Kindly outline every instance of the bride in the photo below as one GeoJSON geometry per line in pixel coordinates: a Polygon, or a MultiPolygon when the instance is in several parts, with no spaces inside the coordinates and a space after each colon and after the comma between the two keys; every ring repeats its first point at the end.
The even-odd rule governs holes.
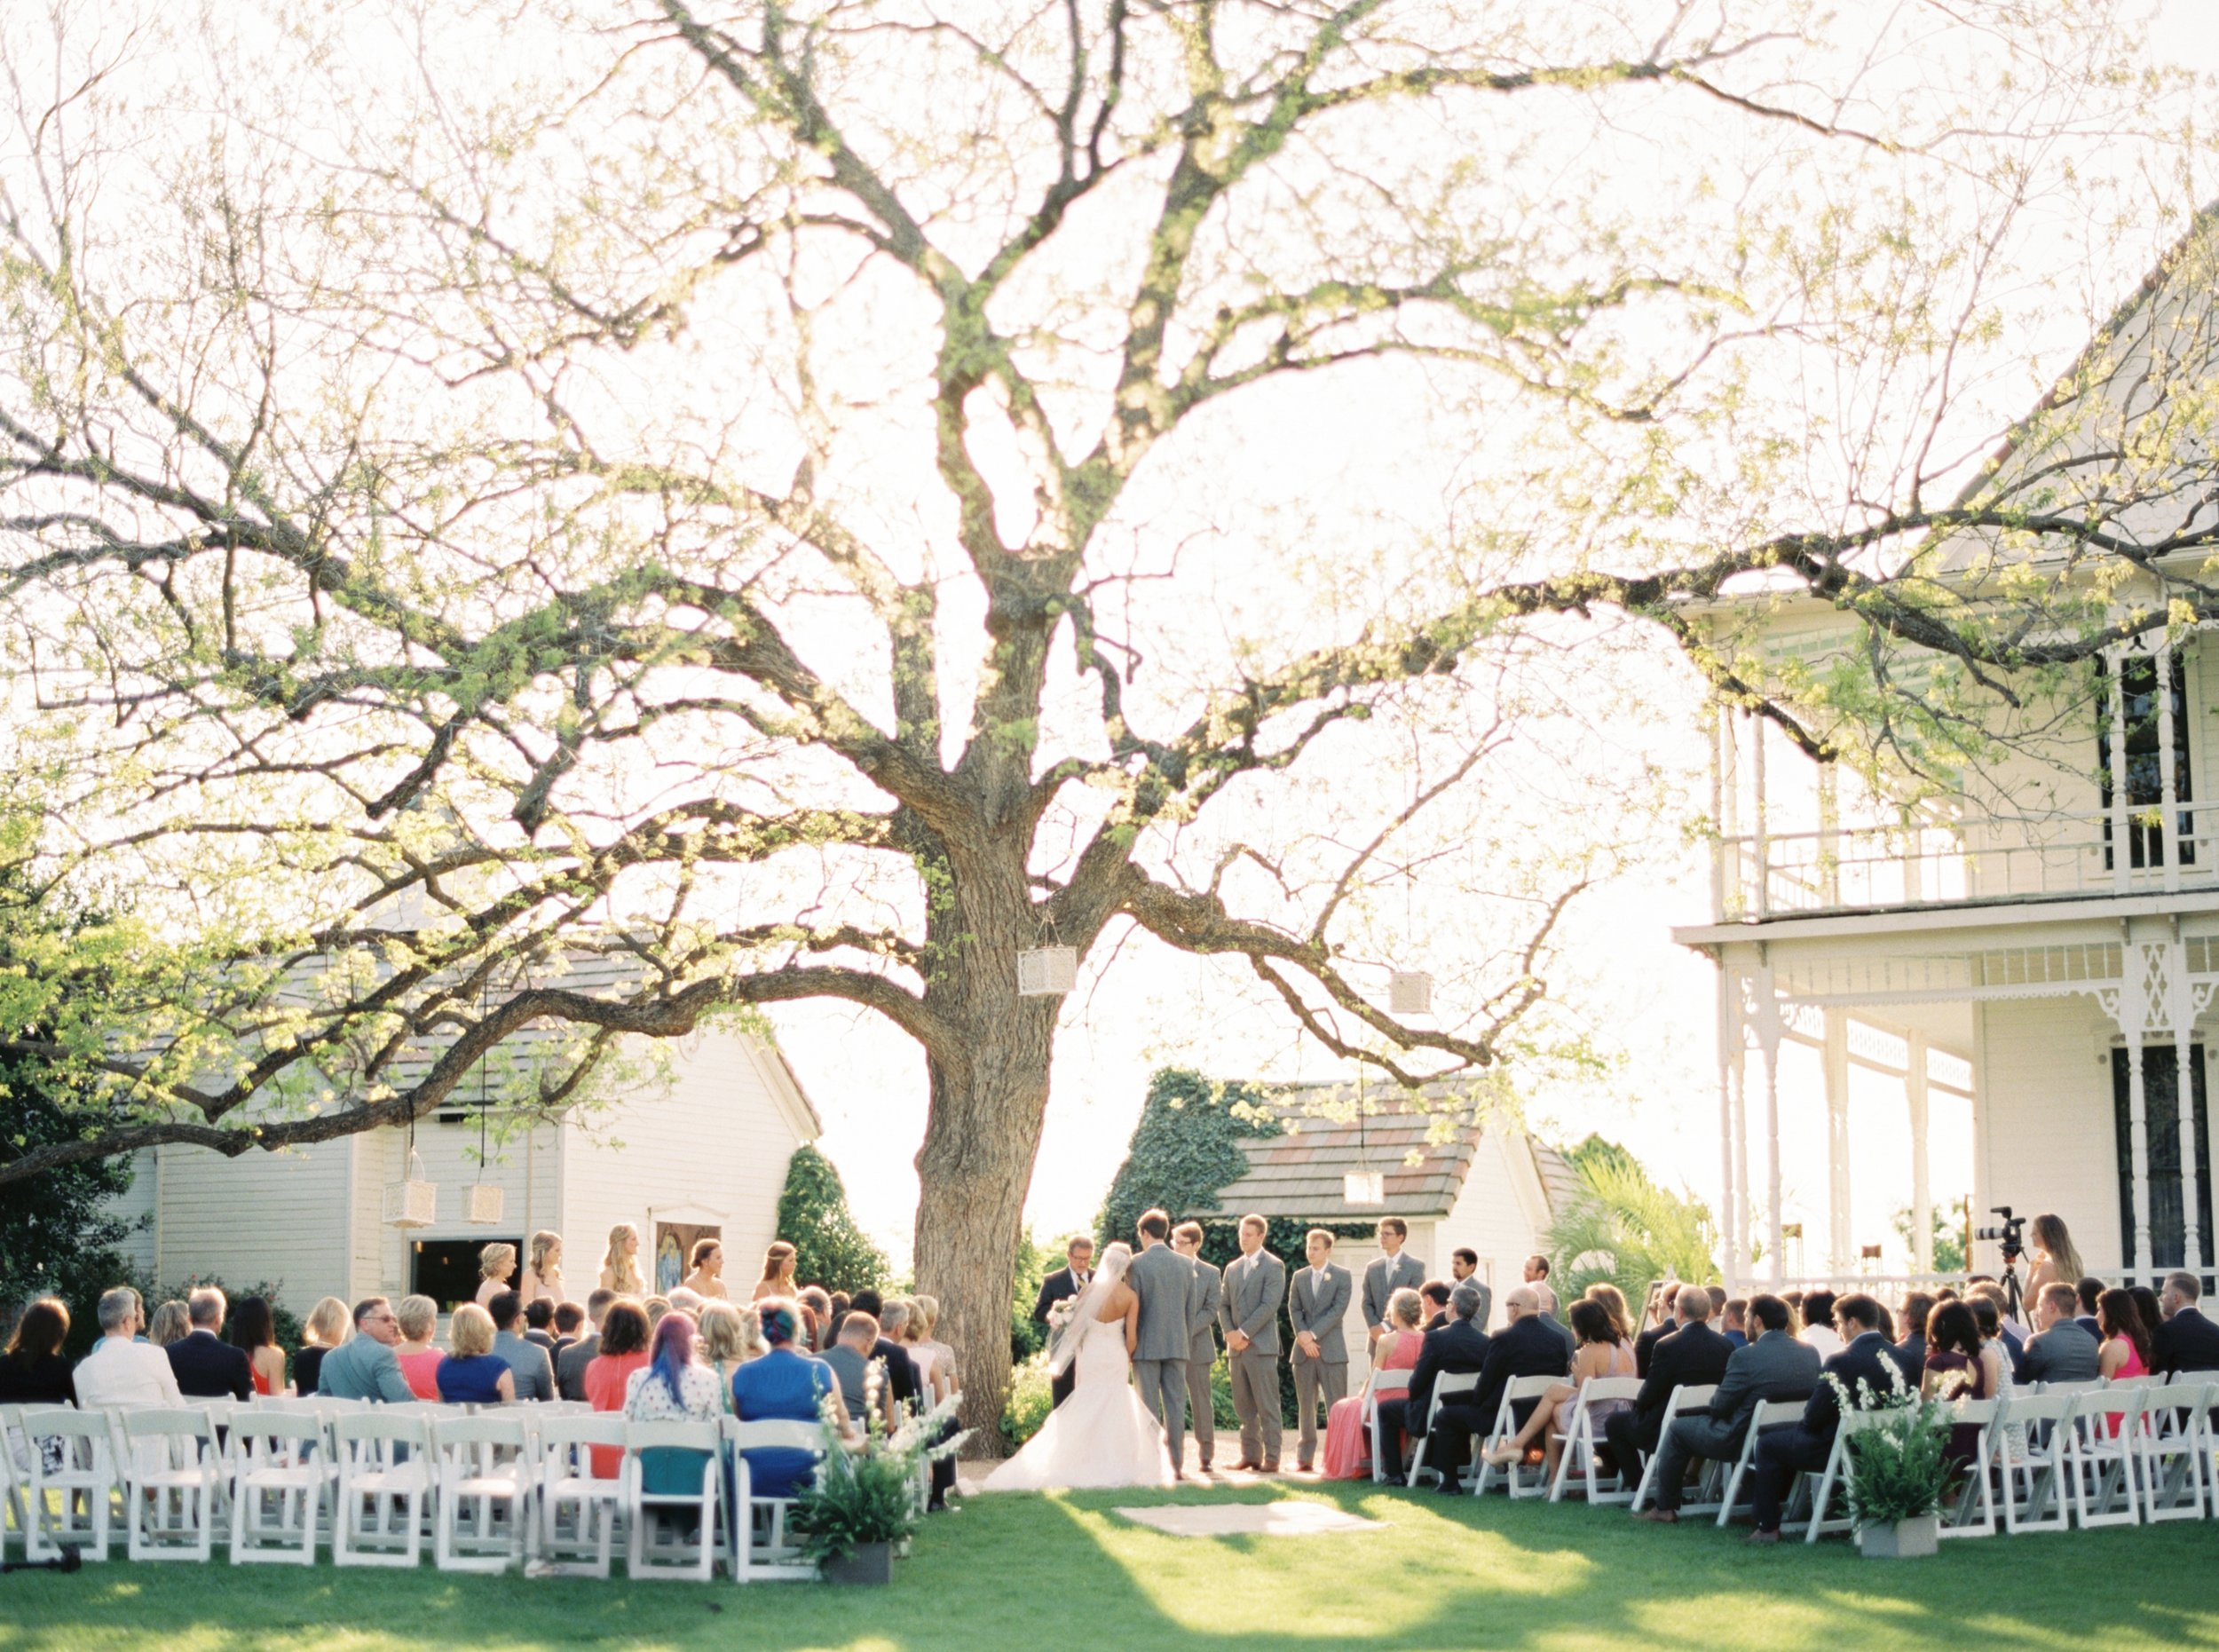
{"type": "Polygon", "coordinates": [[[1130,1386],[1130,1357],[1137,1332],[1139,1297],[1124,1281],[1132,1254],[1129,1245],[1117,1242],[1108,1246],[1098,1269],[1050,1347],[1049,1368],[1054,1374],[1076,1366],[1077,1388],[1019,1452],[991,1473],[983,1486],[989,1491],[1174,1485],[1174,1476],[1162,1427],[1130,1386]]]}

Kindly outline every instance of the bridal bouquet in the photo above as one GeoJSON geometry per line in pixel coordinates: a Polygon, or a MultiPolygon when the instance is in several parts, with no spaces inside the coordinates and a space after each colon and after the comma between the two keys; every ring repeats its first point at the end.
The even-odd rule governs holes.
{"type": "Polygon", "coordinates": [[[1078,1297],[1074,1295],[1062,1300],[1052,1305],[1047,1311],[1046,1323],[1051,1335],[1059,1332],[1070,1324],[1078,1307],[1078,1297]]]}

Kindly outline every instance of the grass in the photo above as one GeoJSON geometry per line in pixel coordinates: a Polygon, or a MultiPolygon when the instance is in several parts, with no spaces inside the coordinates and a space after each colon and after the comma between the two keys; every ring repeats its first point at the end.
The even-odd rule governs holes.
{"type": "Polygon", "coordinates": [[[2203,1522],[1950,1544],[1932,1561],[1866,1562],[1847,1542],[1749,1551],[1737,1531],[1641,1527],[1615,1510],[1438,1498],[1346,1484],[1241,1491],[981,1497],[928,1526],[890,1589],[541,1580],[390,1571],[113,1562],[70,1576],[27,1572],[0,1579],[0,1652],[215,1652],[315,1645],[341,1652],[408,1652],[448,1644],[488,1652],[541,1646],[629,1648],[1070,1647],[1086,1652],[1201,1647],[1238,1652],[1310,1647],[1622,1648],[1657,1652],[1727,1652],[1740,1648],[2044,1648],[2219,1647],[2219,1525],[2203,1522]],[[1269,1501],[1275,1495],[1323,1498],[1390,1524],[1390,1530],[1303,1537],[1177,1538],[1134,1526],[1112,1510],[1142,1502],[1269,1501]]]}

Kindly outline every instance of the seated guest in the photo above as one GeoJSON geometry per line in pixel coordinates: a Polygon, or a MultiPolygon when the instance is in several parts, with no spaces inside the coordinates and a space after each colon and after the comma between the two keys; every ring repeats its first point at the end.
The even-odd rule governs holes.
{"type": "Polygon", "coordinates": [[[173,1370],[163,1348],[135,1340],[139,1326],[140,1302],[137,1292],[125,1286],[104,1292],[95,1310],[104,1335],[73,1372],[77,1405],[84,1409],[112,1406],[178,1406],[184,1402],[173,1370]]]}
{"type": "Polygon", "coordinates": [[[893,1426],[891,1387],[881,1374],[874,1382],[870,1372],[880,1339],[880,1328],[874,1316],[853,1306],[842,1321],[839,1339],[820,1358],[836,1380],[836,1390],[852,1425],[863,1428],[873,1389],[882,1421],[890,1432],[893,1426]]]}
{"type": "Polygon", "coordinates": [[[1623,1293],[1612,1282],[1599,1281],[1588,1287],[1584,1297],[1603,1307],[1610,1318],[1613,1340],[1624,1346],[1630,1355],[1636,1355],[1631,1311],[1623,1293]]]}
{"type": "MultiPolygon", "coordinates": [[[[620,1298],[612,1301],[601,1317],[596,1353],[587,1364],[582,1379],[583,1396],[596,1411],[621,1411],[628,1397],[629,1377],[648,1365],[651,1329],[645,1309],[637,1301],[620,1298]]],[[[614,1446],[589,1447],[595,1477],[616,1478],[620,1469],[621,1449],[614,1446]]]]}
{"type": "MultiPolygon", "coordinates": [[[[2099,1373],[2109,1381],[2121,1381],[2150,1374],[2155,1352],[2148,1329],[2144,1324],[2130,1292],[2115,1287],[2099,1294],[2097,1313],[2105,1338],[2099,1351],[2099,1373]]],[[[2111,1412],[2106,1414],[2111,1436],[2118,1438],[2125,1413],[2111,1412]]]]}
{"type": "Polygon", "coordinates": [[[1789,1289],[1780,1293],[1790,1310],[1790,1334],[1799,1340],[1805,1324],[1803,1308],[1804,1292],[1799,1289],[1789,1289]]]}
{"type": "Polygon", "coordinates": [[[703,1304],[709,1300],[682,1284],[672,1289],[667,1295],[667,1310],[682,1312],[695,1316],[703,1304]]]}
{"type": "Polygon", "coordinates": [[[814,1351],[829,1345],[836,1335],[838,1317],[846,1311],[848,1301],[847,1293],[828,1294],[822,1287],[812,1285],[802,1288],[795,1299],[802,1312],[804,1324],[804,1339],[795,1346],[814,1351]]]}
{"type": "Polygon", "coordinates": [[[495,1332],[491,1351],[509,1366],[513,1379],[514,1399],[536,1402],[551,1401],[556,1397],[552,1363],[546,1351],[518,1333],[525,1312],[520,1294],[511,1292],[496,1295],[488,1311],[495,1332]]]}
{"type": "MultiPolygon", "coordinates": [[[[1829,1458],[1840,1423],[1841,1400],[1835,1383],[1820,1380],[1807,1403],[1803,1418],[1797,1424],[1767,1432],[1759,1442],[1756,1457],[1753,1502],[1756,1527],[1749,1540],[1755,1543],[1777,1543],[1784,1503],[1797,1473],[1820,1471],[1829,1458]]],[[[1861,1408],[1868,1399],[1894,1395],[1906,1386],[1890,1344],[1878,1333],[1879,1304],[1867,1294],[1852,1293],[1831,1303],[1838,1332],[1845,1340],[1843,1350],[1823,1363],[1822,1374],[1837,1379],[1852,1407],[1861,1408]]],[[[1807,1309],[1819,1292],[1805,1297],[1807,1309]]]]}
{"type": "MultiPolygon", "coordinates": [[[[0,1405],[75,1405],[77,1402],[70,1362],[61,1353],[71,1324],[67,1308],[58,1298],[34,1300],[20,1314],[4,1354],[0,1354],[0,1405]]],[[[51,1437],[41,1443],[41,1455],[48,1473],[63,1468],[65,1443],[51,1437]]],[[[0,1449],[12,1450],[20,1469],[30,1468],[27,1444],[20,1435],[13,1442],[0,1437],[0,1449]]],[[[8,1500],[15,1502],[15,1490],[11,1485],[8,1500]]]]}
{"type": "Polygon", "coordinates": [[[268,1302],[259,1296],[249,1296],[232,1307],[229,1342],[249,1356],[250,1379],[255,1395],[267,1396],[281,1394],[285,1382],[285,1357],[276,1340],[274,1317],[268,1302]]]}
{"type": "MultiPolygon", "coordinates": [[[[1591,1378],[1631,1378],[1636,1373],[1632,1351],[1615,1337],[1616,1328],[1602,1302],[1585,1298],[1571,1305],[1570,1316],[1575,1347],[1568,1380],[1548,1388],[1515,1436],[1488,1449],[1483,1460],[1499,1466],[1519,1462],[1537,1440],[1544,1445],[1544,1480],[1553,1475],[1568,1433],[1575,1424],[1580,1388],[1591,1378]]],[[[1623,1399],[1589,1402],[1591,1421],[1599,1429],[1631,1404],[1623,1399]]]]}
{"type": "Polygon", "coordinates": [[[1478,1281],[1468,1277],[1451,1292],[1449,1324],[1425,1335],[1405,1399],[1380,1407],[1383,1435],[1391,1423],[1397,1436],[1425,1433],[1435,1386],[1442,1375],[1479,1373],[1483,1368],[1489,1340],[1479,1319],[1488,1299],[1478,1281]]]}
{"type": "Polygon", "coordinates": [[[401,1336],[397,1315],[386,1297],[372,1296],[357,1302],[352,1309],[353,1336],[324,1354],[317,1375],[319,1395],[328,1398],[404,1403],[417,1398],[398,1363],[393,1348],[401,1336]]]}
{"type": "MultiPolygon", "coordinates": [[[[1978,1323],[1972,1310],[1962,1302],[1938,1305],[1930,1314],[1924,1340],[1928,1350],[1920,1384],[1923,1394],[1945,1399],[1978,1401],[1994,1397],[1990,1369],[1984,1359],[1978,1323]]],[[[1971,1464],[1977,1452],[1980,1430],[1975,1424],[1954,1424],[1951,1428],[1947,1453],[1951,1460],[1962,1466],[1971,1464]]]]}
{"type": "Polygon", "coordinates": [[[1435,1280],[1426,1282],[1419,1287],[1424,1321],[1423,1331],[1428,1332],[1444,1326],[1449,1319],[1449,1305],[1452,1287],[1448,1282],[1435,1280]]]}
{"type": "MultiPolygon", "coordinates": [[[[1799,1339],[1819,1351],[1823,1361],[1842,1351],[1846,1343],[1833,1324],[1836,1300],[1835,1292],[1822,1289],[1805,1292],[1802,1307],[1804,1323],[1799,1339]]],[[[1878,1330],[1876,1314],[1869,1328],[1878,1330]]]]}
{"type": "MultiPolygon", "coordinates": [[[[1505,1327],[1490,1335],[1478,1388],[1470,1403],[1445,1403],[1436,1416],[1426,1462],[1444,1474],[1443,1490],[1456,1490],[1457,1466],[1466,1460],[1472,1438],[1487,1435],[1494,1427],[1506,1387],[1513,1378],[1528,1376],[1561,1377],[1568,1371],[1569,1356],[1553,1320],[1542,1312],[1536,1294],[1523,1284],[1504,1298],[1505,1327]]],[[[1513,1427],[1523,1426],[1538,1403],[1529,1399],[1512,1404],[1511,1418],[1513,1427]]]]}
{"type": "Polygon", "coordinates": [[[2100,1340],[2102,1334],[2097,1315],[2097,1303],[2104,1286],[2102,1279],[2092,1277],[2083,1277],[2077,1281],[2075,1286],[2079,1309],[2079,1319],[2084,1330],[2100,1340]]]}
{"type": "Polygon", "coordinates": [[[1659,1440],[1653,1479],[1654,1505],[1638,1512],[1635,1517],[1662,1523],[1677,1523],[1690,1459],[1732,1461],[1739,1456],[1760,1402],[1809,1400],[1820,1378],[1820,1362],[1816,1350],[1790,1335],[1791,1310],[1780,1296],[1760,1293],[1747,1301],[1748,1318],[1757,1332],[1756,1339],[1733,1353],[1706,1411],[1678,1417],[1659,1440]]]}
{"type": "Polygon", "coordinates": [[[204,1285],[191,1292],[186,1301],[191,1329],[186,1337],[166,1350],[181,1394],[187,1398],[230,1397],[248,1402],[256,1391],[252,1368],[247,1353],[219,1340],[217,1333],[226,1316],[226,1301],[221,1290],[204,1285]]]}
{"type": "MultiPolygon", "coordinates": [[[[716,1422],[723,1411],[723,1391],[713,1371],[696,1358],[697,1328],[691,1315],[674,1308],[654,1330],[648,1364],[628,1374],[624,1411],[627,1420],[716,1422]]],[[[699,1495],[709,1452],[677,1448],[659,1448],[640,1451],[641,1489],[651,1495],[699,1495]]]]}
{"type": "Polygon", "coordinates": [[[303,1343],[294,1358],[294,1382],[296,1395],[304,1398],[316,1395],[320,1366],[326,1354],[346,1340],[352,1324],[346,1304],[335,1296],[326,1296],[314,1304],[304,1324],[303,1343]]]}
{"type": "MultiPolygon", "coordinates": [[[[2136,1308],[2144,1327],[2152,1335],[2153,1346],[2156,1330],[2164,1321],[2164,1314],[2156,1292],[2148,1286],[2136,1284],[2125,1287],[2134,1300],[2136,1308]]],[[[2167,1368],[2153,1365],[2153,1371],[2162,1371],[2167,1368]]]]}
{"type": "Polygon", "coordinates": [[[757,1316],[753,1307],[743,1309],[727,1301],[707,1302],[697,1318],[695,1356],[715,1379],[720,1393],[729,1389],[731,1378],[750,1356],[748,1349],[751,1331],[757,1316]]]}
{"type": "MultiPolygon", "coordinates": [[[[1422,1348],[1424,1303],[1418,1290],[1405,1286],[1391,1292],[1384,1322],[1388,1331],[1371,1348],[1376,1373],[1371,1387],[1371,1402],[1406,1399],[1410,1379],[1422,1348]]],[[[1355,1395],[1334,1401],[1328,1410],[1326,1434],[1320,1462],[1320,1474],[1326,1479],[1361,1478],[1371,1458],[1365,1396],[1355,1395]]],[[[1380,1474],[1387,1483],[1403,1483],[1400,1431],[1391,1442],[1383,1437],[1380,1474]]]]}
{"type": "MultiPolygon", "coordinates": [[[[1972,1313],[1978,1331],[1981,1360],[1989,1397],[2005,1405],[2014,1397],[2016,1384],[2013,1361],[2009,1348],[2002,1339],[2002,1324],[2001,1306],[1986,1296],[1963,1297],[1962,1304],[1972,1313]]],[[[2006,1430],[2012,1461],[2024,1459],[2026,1449],[2026,1435],[2023,1425],[2010,1424],[2006,1430]]]]}
{"type": "Polygon", "coordinates": [[[612,1305],[620,1299],[612,1290],[598,1287],[589,1293],[579,1339],[556,1356],[556,1366],[558,1395],[564,1401],[582,1402],[588,1398],[584,1387],[585,1371],[600,1350],[600,1325],[612,1305]]]}
{"type": "Polygon", "coordinates": [[[1677,1283],[1667,1281],[1653,1298],[1649,1310],[1655,1314],[1655,1322],[1641,1332],[1635,1340],[1636,1373],[1646,1379],[1655,1345],[1665,1337],[1673,1334],[1681,1326],[1676,1312],[1680,1287],[1677,1283]]]}
{"type": "Polygon", "coordinates": [[[1738,1349],[1748,1345],[1749,1339],[1748,1333],[1749,1299],[1735,1297],[1727,1300],[1722,1309],[1720,1332],[1732,1346],[1738,1349]]]}
{"type": "Polygon", "coordinates": [[[2074,1285],[2060,1282],[2045,1286],[2033,1307],[2038,1332],[2026,1343],[2023,1358],[2016,1363],[2014,1377],[2019,1382],[2076,1382],[2092,1380],[2100,1374],[2100,1351],[2097,1339],[2083,1328],[2077,1317],[2078,1298],[2074,1285]]]}
{"type": "Polygon", "coordinates": [[[2200,1282],[2193,1273],[2178,1271],[2167,1275],[2159,1298],[2164,1318],[2152,1335],[2158,1369],[2170,1373],[2219,1371],[2219,1328],[2199,1310],[2200,1282]]]}
{"type": "Polygon", "coordinates": [[[1969,1305],[1984,1300],[1991,1303],[1996,1310],[2003,1348],[2016,1372],[2023,1365],[2024,1342],[2018,1327],[2005,1316],[2009,1300],[2002,1287],[1994,1282],[1981,1282],[1970,1285],[1962,1296],[1969,1305]]]}
{"type": "Polygon", "coordinates": [[[885,1374],[892,1390],[892,1402],[905,1405],[916,1396],[920,1387],[914,1365],[898,1345],[884,1334],[885,1303],[878,1292],[866,1290],[855,1293],[851,1310],[869,1316],[882,1327],[880,1340],[872,1350],[872,1356],[885,1363],[885,1374]]]}
{"type": "Polygon", "coordinates": [[[1711,1298],[1712,1308],[1710,1322],[1712,1328],[1723,1335],[1725,1331],[1724,1316],[1729,1300],[1724,1286],[1714,1284],[1706,1287],[1711,1298]]]}
{"type": "Polygon", "coordinates": [[[541,1297],[528,1301],[525,1309],[525,1325],[522,1334],[525,1340],[548,1354],[551,1362],[557,1340],[553,1330],[558,1304],[547,1298],[541,1297]]]}
{"type": "Polygon", "coordinates": [[[435,1402],[439,1399],[437,1378],[438,1368],[446,1356],[434,1343],[438,1316],[438,1303],[430,1295],[414,1294],[403,1298],[395,1309],[400,1336],[393,1349],[398,1363],[416,1399],[435,1402]]]}
{"type": "Polygon", "coordinates": [[[1638,1476],[1643,1455],[1656,1450],[1671,1395],[1680,1387],[1710,1387],[1721,1381],[1735,1349],[1709,1322],[1714,1304],[1708,1290],[1701,1285],[1683,1286],[1675,1308],[1682,1328],[1655,1344],[1640,1392],[1631,1406],[1607,1417],[1603,1427],[1620,1474],[1630,1483],[1638,1476]]]}
{"type": "Polygon", "coordinates": [[[169,1300],[159,1305],[151,1316],[146,1328],[146,1340],[152,1345],[165,1349],[184,1339],[191,1331],[187,1305],[183,1300],[169,1300]]]}
{"type": "Polygon", "coordinates": [[[553,1308],[551,1318],[554,1334],[549,1346],[549,1357],[558,1363],[563,1352],[580,1340],[587,1320],[587,1308],[579,1303],[565,1302],[553,1308]]]}
{"type": "Polygon", "coordinates": [[[472,1302],[457,1307],[450,1321],[450,1353],[440,1360],[435,1372],[438,1397],[445,1403],[486,1404],[508,1403],[516,1399],[514,1378],[509,1363],[494,1352],[494,1324],[486,1309],[472,1302]]]}
{"type": "Polygon", "coordinates": [[[1919,1381],[1925,1368],[1925,1328],[1938,1302],[1931,1293],[1915,1290],[1906,1292],[1900,1303],[1904,1333],[1895,1345],[1898,1360],[1909,1380],[1919,1381]]]}
{"type": "MultiPolygon", "coordinates": [[[[826,1363],[802,1353],[794,1346],[802,1327],[795,1304],[769,1298],[757,1305],[761,1336],[768,1349],[761,1357],[743,1363],[731,1374],[730,1389],[735,1413],[744,1421],[778,1419],[818,1422],[823,1397],[841,1391],[826,1363]]],[[[762,1498],[794,1498],[812,1475],[815,1454],[803,1450],[753,1448],[743,1452],[749,1469],[752,1496],[762,1498]]]]}
{"type": "Polygon", "coordinates": [[[666,1295],[655,1294],[645,1298],[643,1304],[648,1318],[651,1332],[654,1325],[659,1323],[660,1319],[672,1310],[673,1304],[666,1295]]]}

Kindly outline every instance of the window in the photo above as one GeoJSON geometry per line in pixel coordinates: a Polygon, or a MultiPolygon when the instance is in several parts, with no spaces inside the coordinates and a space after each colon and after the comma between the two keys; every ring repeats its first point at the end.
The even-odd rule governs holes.
{"type": "MultiPolygon", "coordinates": [[[[2126,729],[2122,763],[2126,803],[2130,811],[2147,817],[2128,825],[2130,866],[2138,868],[2164,866],[2164,847],[2156,817],[2163,801],[2160,708],[2157,694],[2157,661],[2152,655],[2128,656],[2120,666],[2126,729]]],[[[2169,655],[2176,802],[2185,805],[2192,797],[2184,660],[2177,651],[2169,655]]],[[[2112,867],[2112,824],[2108,814],[2113,804],[2114,766],[2112,748],[2111,685],[2107,671],[2098,666],[2098,776],[2106,817],[2103,826],[2105,869],[2112,867]]],[[[2178,864],[2194,864],[2192,816],[2183,809],[2176,821],[2178,864]]]]}
{"type": "MultiPolygon", "coordinates": [[[[479,1254],[486,1245],[501,1241],[517,1247],[519,1258],[523,1255],[523,1236],[486,1234],[458,1238],[423,1238],[412,1243],[409,1292],[429,1296],[438,1303],[441,1313],[451,1313],[459,1303],[475,1301],[481,1280],[479,1254]]],[[[513,1288],[517,1276],[512,1274],[509,1283],[513,1288]]]]}
{"type": "MultiPolygon", "coordinates": [[[[2146,1268],[2162,1269],[2183,1267],[2185,1248],[2176,1051],[2170,1044],[2143,1048],[2146,1157],[2148,1169],[2151,1256],[2140,1259],[2146,1268]]],[[[2112,1050],[2115,1126],[2118,1157],[2122,1257],[2135,1256],[2132,1155],[2128,1051],[2112,1050]]],[[[2208,1261],[2213,1248],[2208,1133],[2203,1049],[2199,1045],[2191,1048],[2198,1179],[2198,1224],[2200,1248],[2208,1261]]]]}

